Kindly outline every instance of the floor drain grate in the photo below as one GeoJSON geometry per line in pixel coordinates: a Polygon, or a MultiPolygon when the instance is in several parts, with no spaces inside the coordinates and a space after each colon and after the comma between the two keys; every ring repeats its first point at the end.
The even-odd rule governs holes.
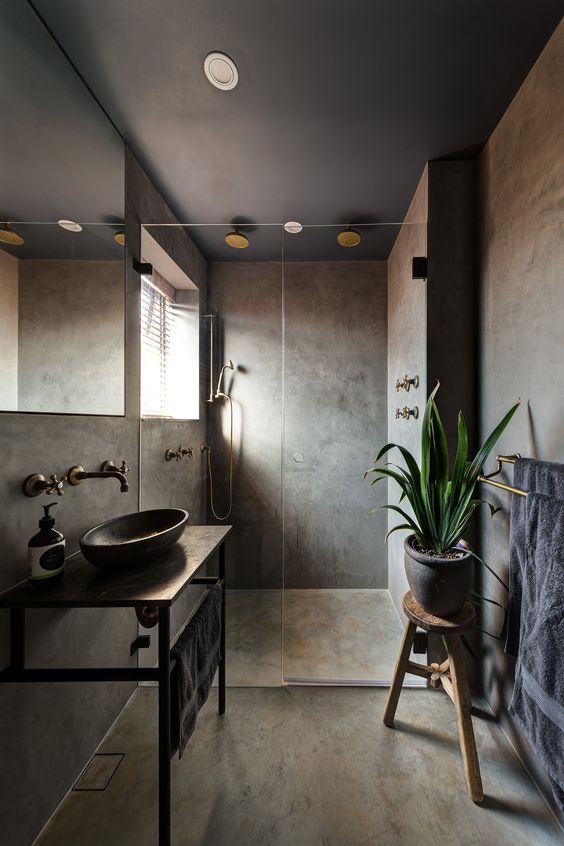
{"type": "Polygon", "coordinates": [[[105,791],[124,757],[124,753],[96,753],[87,765],[72,788],[73,791],[105,791]]]}

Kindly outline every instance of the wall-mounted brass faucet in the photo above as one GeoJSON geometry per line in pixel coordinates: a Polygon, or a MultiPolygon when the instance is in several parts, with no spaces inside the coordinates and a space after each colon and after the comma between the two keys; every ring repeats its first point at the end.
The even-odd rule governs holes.
{"type": "Polygon", "coordinates": [[[117,469],[112,462],[103,462],[101,471],[85,471],[83,467],[79,465],[75,465],[70,468],[67,474],[68,483],[73,486],[77,486],[87,479],[96,478],[116,478],[120,483],[120,488],[121,492],[127,492],[129,488],[125,473],[129,469],[124,461],[121,469],[117,469]]]}
{"type": "Polygon", "coordinates": [[[174,459],[178,462],[185,456],[192,458],[194,453],[192,447],[185,448],[179,445],[176,451],[170,450],[172,449],[167,449],[165,455],[165,460],[170,461],[174,459]]]}
{"type": "Polygon", "coordinates": [[[84,479],[93,478],[115,478],[119,480],[122,492],[127,492],[129,488],[125,474],[130,470],[124,459],[120,468],[110,461],[104,461],[99,472],[86,472],[82,466],[76,465],[70,468],[66,475],[59,479],[56,474],[51,474],[48,480],[43,474],[33,474],[27,477],[23,484],[23,491],[26,496],[33,497],[37,496],[44,492],[48,495],[55,494],[61,497],[64,493],[63,486],[65,482],[72,486],[78,486],[84,479]]]}
{"type": "Polygon", "coordinates": [[[399,392],[403,387],[408,393],[412,385],[416,390],[419,386],[419,379],[418,374],[410,378],[406,373],[402,380],[397,379],[395,386],[396,392],[399,392]]]}
{"type": "Polygon", "coordinates": [[[397,419],[401,418],[406,419],[412,417],[417,420],[419,411],[417,406],[410,408],[405,406],[401,409],[396,409],[395,414],[395,418],[397,419]]]}

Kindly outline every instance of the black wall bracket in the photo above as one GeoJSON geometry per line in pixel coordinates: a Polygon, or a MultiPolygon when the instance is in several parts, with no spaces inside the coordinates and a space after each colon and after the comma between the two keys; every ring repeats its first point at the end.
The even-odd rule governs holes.
{"type": "Polygon", "coordinates": [[[412,279],[415,280],[419,279],[422,280],[426,280],[428,276],[428,261],[427,257],[424,256],[412,257],[412,279]]]}
{"type": "Polygon", "coordinates": [[[130,652],[131,657],[140,649],[145,648],[149,648],[150,646],[151,639],[150,635],[140,635],[131,643],[130,652]]]}

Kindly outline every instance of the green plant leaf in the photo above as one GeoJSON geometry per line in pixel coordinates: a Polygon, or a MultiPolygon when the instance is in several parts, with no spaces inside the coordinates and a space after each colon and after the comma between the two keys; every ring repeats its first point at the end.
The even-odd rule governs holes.
{"type": "Polygon", "coordinates": [[[389,537],[395,532],[399,530],[406,530],[413,531],[413,527],[408,524],[401,524],[396,526],[389,530],[385,536],[385,542],[387,542],[389,537]]]}
{"type": "Polygon", "coordinates": [[[469,554],[485,567],[504,588],[509,592],[509,587],[505,583],[489,565],[479,556],[472,550],[468,549],[469,554]]]}
{"type": "Polygon", "coordinates": [[[482,596],[473,590],[472,589],[471,594],[479,600],[487,602],[496,606],[503,610],[505,610],[504,606],[497,602],[489,598],[482,596]]]}
{"type": "Polygon", "coordinates": [[[449,493],[449,505],[457,502],[468,464],[468,435],[466,423],[461,411],[458,415],[457,436],[457,448],[453,470],[452,482],[449,493]]]}
{"type": "Polygon", "coordinates": [[[503,432],[506,428],[520,404],[518,401],[507,413],[502,420],[494,429],[477,453],[475,457],[467,471],[466,477],[469,483],[476,480],[477,476],[481,473],[485,463],[490,453],[503,432]]]}

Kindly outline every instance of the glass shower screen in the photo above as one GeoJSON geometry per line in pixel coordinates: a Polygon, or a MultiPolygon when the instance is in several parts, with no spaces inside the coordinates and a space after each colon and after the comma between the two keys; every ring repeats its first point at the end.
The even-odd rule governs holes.
{"type": "Polygon", "coordinates": [[[387,292],[388,288],[387,261],[401,227],[394,225],[365,225],[351,227],[307,226],[298,234],[285,233],[283,285],[284,347],[283,388],[283,543],[284,557],[283,676],[287,683],[379,684],[390,680],[402,633],[402,625],[388,589],[388,558],[384,539],[387,529],[386,511],[378,511],[369,519],[368,512],[386,501],[385,485],[371,487],[364,474],[388,436],[387,292]]]}

